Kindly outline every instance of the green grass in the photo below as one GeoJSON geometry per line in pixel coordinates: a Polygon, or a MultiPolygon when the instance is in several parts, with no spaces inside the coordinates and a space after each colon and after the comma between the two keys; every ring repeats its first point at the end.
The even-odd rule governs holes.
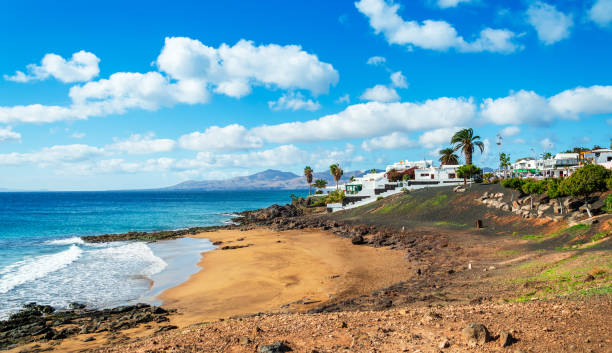
{"type": "Polygon", "coordinates": [[[434,223],[437,226],[444,226],[461,227],[465,227],[468,225],[464,224],[455,222],[447,221],[439,221],[434,223]]]}
{"type": "Polygon", "coordinates": [[[606,232],[599,232],[601,233],[597,233],[591,237],[591,241],[595,242],[596,241],[600,240],[608,236],[609,234],[606,232]]]}
{"type": "MultiPolygon", "coordinates": [[[[542,241],[560,236],[561,235],[578,236],[586,234],[590,229],[592,225],[582,224],[578,224],[573,226],[559,230],[555,232],[545,235],[540,234],[536,234],[522,235],[520,239],[532,240],[536,239],[537,240],[542,241]]],[[[517,233],[513,231],[513,235],[517,235],[517,233]]]]}

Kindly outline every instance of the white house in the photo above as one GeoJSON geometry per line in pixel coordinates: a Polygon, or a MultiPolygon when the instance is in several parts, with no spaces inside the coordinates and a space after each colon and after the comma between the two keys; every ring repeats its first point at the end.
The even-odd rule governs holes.
{"type": "Polygon", "coordinates": [[[585,159],[591,160],[592,162],[603,166],[607,168],[612,168],[612,149],[598,149],[584,154],[585,159]]]}
{"type": "Polygon", "coordinates": [[[417,168],[415,171],[415,182],[424,181],[429,181],[441,183],[456,182],[463,180],[457,176],[457,169],[461,166],[457,165],[443,165],[439,167],[432,166],[427,168],[417,168]]]}
{"type": "Polygon", "coordinates": [[[431,160],[414,161],[402,160],[386,167],[386,172],[389,172],[390,170],[403,171],[414,167],[421,168],[426,168],[433,167],[433,161],[431,160]]]}

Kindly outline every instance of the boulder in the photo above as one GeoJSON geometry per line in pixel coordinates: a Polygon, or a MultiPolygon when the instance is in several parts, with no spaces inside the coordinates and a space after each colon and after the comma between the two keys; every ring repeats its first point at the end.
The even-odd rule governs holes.
{"type": "Polygon", "coordinates": [[[502,347],[506,347],[512,345],[513,342],[514,344],[514,339],[510,333],[506,331],[502,331],[500,334],[499,339],[499,345],[502,347]]]}
{"type": "Polygon", "coordinates": [[[287,352],[291,351],[291,348],[287,346],[284,342],[280,341],[277,341],[271,344],[259,346],[258,350],[256,351],[259,353],[280,353],[287,352]]]}
{"type": "Polygon", "coordinates": [[[364,238],[360,235],[356,235],[351,238],[351,240],[352,244],[356,245],[363,244],[364,242],[364,238]]]}
{"type": "Polygon", "coordinates": [[[490,335],[488,329],[483,324],[479,323],[469,323],[462,331],[462,336],[466,341],[469,346],[473,347],[485,344],[486,342],[490,340],[490,335]]]}

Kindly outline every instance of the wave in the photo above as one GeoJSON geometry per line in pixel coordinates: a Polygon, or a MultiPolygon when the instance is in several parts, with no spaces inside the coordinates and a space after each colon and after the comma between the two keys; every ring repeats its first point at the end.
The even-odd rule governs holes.
{"type": "Polygon", "coordinates": [[[46,240],[45,244],[50,245],[62,245],[81,244],[85,244],[85,242],[79,237],[70,237],[72,238],[59,239],[47,241],[46,240]]]}
{"type": "Polygon", "coordinates": [[[165,261],[154,254],[150,247],[141,242],[136,242],[114,247],[110,247],[98,250],[92,251],[92,255],[101,258],[107,258],[117,263],[142,263],[146,265],[136,275],[150,276],[160,272],[168,265],[165,261]]]}
{"type": "Polygon", "coordinates": [[[0,294],[6,293],[12,289],[18,286],[45,276],[51,273],[59,270],[67,266],[80,258],[84,251],[74,244],[68,249],[58,253],[43,255],[17,262],[6,267],[0,271],[0,294]]]}

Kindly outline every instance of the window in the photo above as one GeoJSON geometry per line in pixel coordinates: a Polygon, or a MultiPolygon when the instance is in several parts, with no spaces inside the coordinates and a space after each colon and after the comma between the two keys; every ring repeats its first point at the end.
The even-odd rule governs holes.
{"type": "Polygon", "coordinates": [[[452,173],[449,173],[448,176],[449,179],[453,179],[456,178],[456,174],[452,173]]]}
{"type": "Polygon", "coordinates": [[[426,177],[430,175],[427,173],[421,173],[420,176],[422,177],[426,177]]]}

